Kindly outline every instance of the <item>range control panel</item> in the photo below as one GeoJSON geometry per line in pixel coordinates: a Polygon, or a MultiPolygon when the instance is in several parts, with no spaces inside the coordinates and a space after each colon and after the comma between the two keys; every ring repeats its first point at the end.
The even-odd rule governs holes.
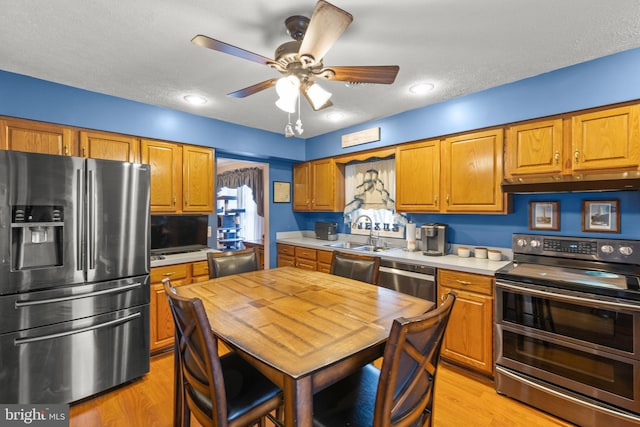
{"type": "Polygon", "coordinates": [[[560,257],[632,264],[640,264],[640,241],[632,240],[597,238],[568,237],[525,234],[514,234],[512,240],[512,247],[514,253],[560,257]]]}

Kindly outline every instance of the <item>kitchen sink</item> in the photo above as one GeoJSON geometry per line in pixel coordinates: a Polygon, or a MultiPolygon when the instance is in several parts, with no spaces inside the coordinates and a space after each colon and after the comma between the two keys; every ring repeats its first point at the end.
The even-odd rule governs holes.
{"type": "Polygon", "coordinates": [[[327,246],[337,248],[354,249],[363,246],[363,244],[359,242],[342,241],[324,245],[327,246]]]}
{"type": "Polygon", "coordinates": [[[379,252],[384,251],[391,248],[363,244],[359,242],[342,241],[334,243],[325,245],[330,247],[339,248],[349,249],[367,252],[379,252]]]}

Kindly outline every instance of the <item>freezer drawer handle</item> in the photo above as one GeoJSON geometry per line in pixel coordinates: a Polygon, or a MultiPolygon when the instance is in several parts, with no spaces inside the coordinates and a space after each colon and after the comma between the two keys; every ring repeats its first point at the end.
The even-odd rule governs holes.
{"type": "Polygon", "coordinates": [[[63,332],[52,334],[35,337],[23,338],[16,338],[13,345],[21,345],[51,339],[55,339],[75,334],[103,328],[117,325],[128,322],[141,316],[141,312],[139,312],[117,319],[96,325],[65,332],[63,332]]]}
{"type": "Polygon", "coordinates": [[[62,302],[77,299],[97,296],[102,295],[127,291],[141,286],[141,282],[138,282],[115,288],[104,290],[80,294],[78,294],[62,297],[37,300],[20,300],[15,302],[15,308],[29,307],[30,306],[45,304],[62,302]]]}

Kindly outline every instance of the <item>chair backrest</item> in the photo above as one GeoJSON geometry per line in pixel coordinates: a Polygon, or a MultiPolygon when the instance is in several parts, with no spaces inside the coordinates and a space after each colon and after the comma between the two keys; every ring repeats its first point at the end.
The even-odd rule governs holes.
{"type": "Polygon", "coordinates": [[[373,284],[377,284],[380,262],[380,257],[374,256],[346,253],[347,252],[334,251],[332,255],[331,268],[331,274],[337,275],[373,284]]]}
{"type": "Polygon", "coordinates": [[[443,303],[437,308],[422,315],[411,318],[401,318],[394,320],[385,350],[376,397],[374,419],[374,427],[404,426],[430,426],[432,421],[434,386],[441,348],[446,328],[456,297],[455,293],[449,293],[443,303]]]}
{"type": "Polygon", "coordinates": [[[255,248],[241,250],[218,252],[209,252],[207,255],[209,270],[209,278],[215,278],[252,271],[256,271],[259,269],[258,258],[255,248]]]}
{"type": "Polygon", "coordinates": [[[191,410],[198,420],[207,419],[212,421],[211,425],[223,427],[228,425],[227,400],[221,363],[218,353],[217,341],[213,334],[201,300],[197,298],[190,299],[179,296],[171,285],[169,279],[163,279],[164,289],[168,297],[176,329],[175,357],[178,357],[184,391],[184,397],[191,410]],[[204,412],[201,408],[210,406],[208,402],[204,406],[202,402],[210,400],[211,413],[204,412]]]}

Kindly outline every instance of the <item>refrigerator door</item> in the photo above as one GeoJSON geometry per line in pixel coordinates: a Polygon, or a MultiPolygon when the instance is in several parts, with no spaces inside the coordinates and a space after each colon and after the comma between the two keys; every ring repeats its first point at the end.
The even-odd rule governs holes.
{"type": "Polygon", "coordinates": [[[84,184],[84,159],[80,158],[0,150],[0,295],[22,292],[65,284],[82,283],[84,279],[80,247],[82,239],[82,192],[84,184]]]}
{"type": "Polygon", "coordinates": [[[150,266],[149,254],[150,246],[149,236],[150,220],[150,169],[149,165],[119,162],[106,160],[87,159],[86,191],[86,244],[84,249],[87,272],[87,282],[103,281],[133,276],[148,274],[150,266]]]}

